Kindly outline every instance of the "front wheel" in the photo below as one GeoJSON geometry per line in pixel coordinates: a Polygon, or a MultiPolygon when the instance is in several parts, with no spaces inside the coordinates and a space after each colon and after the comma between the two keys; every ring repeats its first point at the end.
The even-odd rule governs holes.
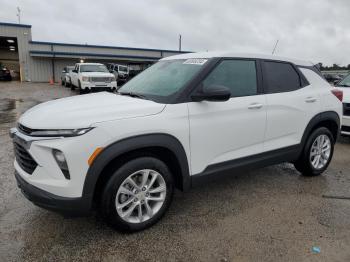
{"type": "Polygon", "coordinates": [[[332,134],[326,127],[321,127],[312,132],[312,133],[308,138],[301,156],[294,164],[297,170],[306,176],[316,176],[322,174],[327,168],[332,158],[334,149],[334,139],[332,134]]]}
{"type": "Polygon", "coordinates": [[[167,166],[161,160],[151,157],[141,157],[130,161],[119,168],[112,176],[106,185],[103,192],[100,205],[102,214],[110,225],[118,230],[132,232],[145,229],[156,223],[164,214],[168,208],[172,200],[174,184],[173,183],[173,178],[167,166]]]}

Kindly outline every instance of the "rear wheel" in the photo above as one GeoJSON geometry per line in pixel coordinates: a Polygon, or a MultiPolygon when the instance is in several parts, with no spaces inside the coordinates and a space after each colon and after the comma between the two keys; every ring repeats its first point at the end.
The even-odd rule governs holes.
{"type": "Polygon", "coordinates": [[[132,232],[145,229],[156,223],[164,214],[168,208],[171,202],[173,193],[173,178],[167,166],[161,160],[151,157],[141,157],[130,161],[123,165],[115,172],[107,183],[102,194],[101,203],[101,211],[107,222],[113,227],[119,230],[132,232]]]}
{"type": "Polygon", "coordinates": [[[297,170],[306,176],[316,176],[322,174],[327,168],[332,158],[334,149],[334,139],[332,134],[326,127],[321,127],[312,132],[306,143],[300,159],[294,163],[297,170]]]}

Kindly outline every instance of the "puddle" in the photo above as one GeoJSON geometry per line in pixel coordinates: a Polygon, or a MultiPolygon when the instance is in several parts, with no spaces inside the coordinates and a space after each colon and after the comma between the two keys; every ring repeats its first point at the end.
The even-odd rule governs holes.
{"type": "Polygon", "coordinates": [[[25,101],[22,99],[15,99],[3,98],[5,99],[0,99],[0,125],[3,124],[11,123],[16,122],[16,121],[22,113],[31,107],[32,107],[40,103],[40,101],[32,100],[25,101]]]}

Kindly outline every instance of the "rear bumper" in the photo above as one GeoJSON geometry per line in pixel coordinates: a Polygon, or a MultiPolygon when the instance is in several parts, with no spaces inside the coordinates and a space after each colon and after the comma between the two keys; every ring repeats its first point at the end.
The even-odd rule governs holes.
{"type": "Polygon", "coordinates": [[[53,211],[57,212],[66,216],[86,216],[90,214],[91,210],[91,202],[82,198],[68,198],[55,195],[34,186],[25,181],[16,171],[15,173],[15,177],[17,181],[17,184],[20,189],[25,197],[36,205],[43,208],[53,211]]]}

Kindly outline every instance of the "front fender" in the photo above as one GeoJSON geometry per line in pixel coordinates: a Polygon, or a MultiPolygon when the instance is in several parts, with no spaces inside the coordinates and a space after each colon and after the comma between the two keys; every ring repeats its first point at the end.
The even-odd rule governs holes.
{"type": "Polygon", "coordinates": [[[173,136],[166,134],[148,134],[146,135],[141,135],[123,139],[112,144],[105,148],[96,158],[91,166],[89,167],[84,184],[83,191],[83,198],[92,203],[93,197],[97,182],[104,168],[114,159],[123,154],[136,150],[149,147],[163,147],[173,152],[177,159],[181,169],[182,183],[182,187],[184,191],[188,190],[191,186],[191,182],[187,155],[180,141],[173,136]]]}

